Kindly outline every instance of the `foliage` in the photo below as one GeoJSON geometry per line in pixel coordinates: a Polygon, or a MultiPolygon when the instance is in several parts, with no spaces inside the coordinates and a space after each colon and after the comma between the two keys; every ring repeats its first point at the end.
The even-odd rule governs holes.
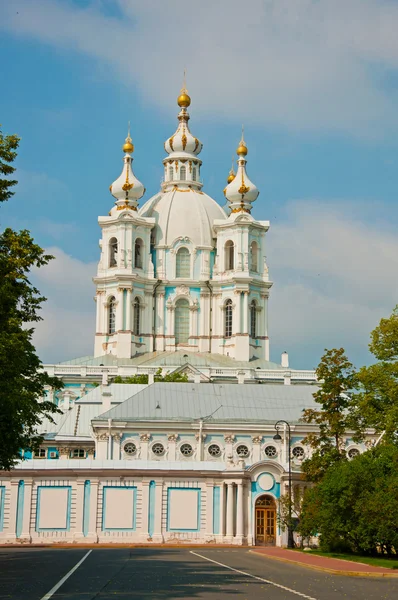
{"type": "Polygon", "coordinates": [[[389,318],[382,318],[378,326],[371,332],[371,342],[368,347],[379,362],[370,366],[361,368],[358,374],[358,380],[360,385],[359,393],[355,395],[356,411],[357,417],[363,429],[367,427],[373,427],[379,433],[384,432],[386,440],[395,440],[398,430],[398,307],[396,307],[389,318]]]}
{"type": "Polygon", "coordinates": [[[360,554],[347,553],[337,552],[328,552],[317,550],[312,550],[311,555],[325,556],[338,559],[344,560],[348,560],[352,562],[357,562],[379,567],[385,568],[398,569],[398,561],[395,557],[377,556],[377,557],[360,554]]]}
{"type": "MultiPolygon", "coordinates": [[[[44,299],[28,279],[28,275],[32,268],[45,266],[53,257],[44,253],[26,230],[15,232],[7,227],[0,236],[0,429],[0,469],[9,469],[13,467],[22,449],[36,449],[43,438],[37,434],[37,427],[45,416],[51,419],[51,415],[58,411],[54,403],[40,400],[45,394],[46,384],[58,389],[63,385],[58,379],[50,377],[41,370],[42,364],[35,351],[32,341],[33,329],[27,326],[42,319],[38,313],[44,299]]],[[[11,163],[15,160],[19,139],[16,135],[5,136],[0,132],[0,202],[7,201],[13,194],[12,188],[17,182],[8,178],[15,170],[11,163]]]]}
{"type": "Polygon", "coordinates": [[[4,136],[0,128],[0,203],[10,199],[14,192],[10,189],[17,184],[17,181],[8,179],[8,177],[15,172],[15,168],[11,164],[15,159],[17,155],[16,149],[17,150],[19,143],[19,138],[15,135],[4,136]],[[3,178],[4,175],[7,178],[3,178]]]}
{"type": "Polygon", "coordinates": [[[396,515],[398,514],[398,447],[393,444],[382,444],[356,457],[351,461],[341,461],[330,467],[316,487],[307,491],[304,498],[299,529],[303,537],[318,533],[321,537],[321,549],[329,551],[347,551],[371,554],[384,553],[390,556],[398,549],[398,523],[396,515]]]}
{"type": "MultiPolygon", "coordinates": [[[[160,367],[156,372],[154,376],[154,382],[165,382],[184,383],[188,382],[188,375],[178,372],[167,373],[166,375],[162,375],[162,370],[160,367]]],[[[138,375],[139,374],[132,376],[124,378],[118,376],[114,378],[113,383],[143,384],[148,384],[149,376],[144,374],[138,375]]]]}
{"type": "Polygon", "coordinates": [[[322,408],[318,409],[307,409],[303,411],[302,421],[309,424],[316,424],[316,431],[305,436],[303,443],[309,445],[313,450],[312,456],[303,462],[303,471],[309,481],[318,482],[330,466],[342,460],[346,460],[344,448],[344,435],[348,429],[357,429],[357,424],[351,411],[352,401],[350,391],[356,386],[356,374],[353,366],[347,359],[344,348],[326,350],[316,370],[317,379],[321,382],[320,387],[313,395],[315,400],[322,408]]]}
{"type": "Polygon", "coordinates": [[[278,500],[278,508],[277,519],[279,527],[284,531],[289,528],[289,523],[293,531],[296,527],[297,521],[300,520],[305,490],[302,486],[293,486],[292,491],[292,498],[287,494],[282,495],[278,500]]]}

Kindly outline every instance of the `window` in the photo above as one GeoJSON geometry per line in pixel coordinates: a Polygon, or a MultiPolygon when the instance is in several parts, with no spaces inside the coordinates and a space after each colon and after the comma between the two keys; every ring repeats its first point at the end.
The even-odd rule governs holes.
{"type": "Polygon", "coordinates": [[[185,166],[181,166],[180,171],[180,180],[186,181],[186,168],[185,166]]]}
{"type": "Polygon", "coordinates": [[[226,271],[235,269],[234,268],[234,243],[230,240],[226,242],[225,247],[225,269],[226,271]]]}
{"type": "Polygon", "coordinates": [[[177,344],[188,343],[189,337],[189,323],[190,319],[189,308],[189,304],[188,300],[184,299],[180,299],[176,301],[175,316],[175,343],[177,344]]]}
{"type": "Polygon", "coordinates": [[[258,270],[258,246],[257,242],[253,241],[251,244],[250,249],[250,269],[255,272],[259,271],[258,270]]]}
{"type": "Polygon", "coordinates": [[[220,447],[216,444],[211,444],[208,448],[208,452],[210,456],[215,457],[220,457],[221,455],[221,451],[220,447]]]}
{"type": "Polygon", "coordinates": [[[232,335],[232,300],[228,299],[225,304],[225,312],[224,319],[225,317],[224,330],[224,334],[225,338],[230,338],[232,335]]]}
{"type": "Polygon", "coordinates": [[[197,171],[195,167],[194,166],[192,173],[192,179],[193,181],[197,181],[197,171]]]}
{"type": "Polygon", "coordinates": [[[135,268],[137,268],[142,269],[143,265],[143,241],[139,238],[135,241],[134,256],[134,260],[135,268]]]}
{"type": "Polygon", "coordinates": [[[113,267],[117,266],[118,250],[118,243],[117,239],[113,237],[113,238],[110,239],[109,246],[109,267],[113,267]]]}
{"type": "Polygon", "coordinates": [[[134,335],[139,335],[140,333],[140,300],[137,296],[134,301],[133,314],[133,331],[134,335]]]}
{"type": "Polygon", "coordinates": [[[240,457],[244,458],[248,457],[250,453],[249,448],[245,445],[239,445],[236,449],[236,454],[240,457]]]}
{"type": "Polygon", "coordinates": [[[108,332],[110,335],[115,333],[116,315],[116,302],[115,297],[112,296],[109,301],[108,312],[108,332]]]}
{"type": "Polygon", "coordinates": [[[86,456],[85,450],[84,449],[76,448],[77,449],[73,449],[71,453],[71,458],[85,458],[86,456]]]}
{"type": "Polygon", "coordinates": [[[44,448],[39,448],[39,449],[34,451],[34,458],[46,458],[46,449],[44,448]]]}
{"type": "Polygon", "coordinates": [[[173,166],[170,166],[168,171],[169,175],[169,180],[173,180],[173,166]]]}
{"type": "Polygon", "coordinates": [[[164,447],[162,443],[154,443],[152,447],[152,453],[156,455],[156,456],[160,456],[164,455],[165,451],[164,447]]]}
{"type": "Polygon", "coordinates": [[[356,458],[354,457],[359,456],[360,452],[357,448],[351,448],[348,452],[348,457],[351,459],[356,458]]]}
{"type": "Polygon", "coordinates": [[[304,450],[301,446],[297,446],[293,448],[292,453],[293,457],[298,460],[302,460],[304,457],[304,450]]]}
{"type": "Polygon", "coordinates": [[[264,450],[265,455],[269,458],[275,458],[277,455],[277,449],[273,446],[266,446],[264,450]]]}
{"type": "Polygon", "coordinates": [[[132,456],[136,454],[137,450],[136,444],[132,442],[129,442],[124,445],[123,449],[126,454],[132,456]]]}
{"type": "Polygon", "coordinates": [[[176,278],[190,278],[190,253],[188,249],[183,247],[178,250],[176,257],[176,278]]]}
{"type": "Polygon", "coordinates": [[[193,452],[193,449],[190,443],[185,443],[181,445],[180,450],[181,454],[184,456],[188,457],[192,456],[193,452]]]}
{"type": "Polygon", "coordinates": [[[256,324],[257,312],[257,308],[255,300],[254,299],[251,303],[250,308],[250,336],[253,338],[257,337],[256,336],[256,324]]]}

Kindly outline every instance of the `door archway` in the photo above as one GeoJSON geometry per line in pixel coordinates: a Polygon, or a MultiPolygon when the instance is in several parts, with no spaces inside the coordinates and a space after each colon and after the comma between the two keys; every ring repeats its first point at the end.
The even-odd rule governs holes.
{"type": "Polygon", "coordinates": [[[269,495],[263,495],[258,497],[255,504],[255,545],[275,545],[276,539],[276,506],[275,499],[269,495]]]}

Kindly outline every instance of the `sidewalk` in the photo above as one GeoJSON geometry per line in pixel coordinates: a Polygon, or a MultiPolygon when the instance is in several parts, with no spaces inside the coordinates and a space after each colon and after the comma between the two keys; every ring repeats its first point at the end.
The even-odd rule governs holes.
{"type": "Polygon", "coordinates": [[[263,548],[258,548],[250,550],[251,553],[256,554],[268,559],[272,559],[290,563],[314,569],[342,575],[373,577],[398,577],[397,570],[360,563],[316,555],[312,555],[311,552],[297,552],[297,551],[273,547],[267,547],[263,548]]]}

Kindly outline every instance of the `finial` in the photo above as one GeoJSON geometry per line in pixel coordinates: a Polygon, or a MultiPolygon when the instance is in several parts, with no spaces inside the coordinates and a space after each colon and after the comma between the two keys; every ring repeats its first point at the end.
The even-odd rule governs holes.
{"type": "Polygon", "coordinates": [[[246,156],[248,152],[248,151],[244,138],[244,127],[242,124],[242,132],[241,139],[239,143],[239,147],[237,149],[237,155],[239,156],[241,155],[246,156]]]}
{"type": "Polygon", "coordinates": [[[183,108],[186,108],[190,106],[191,100],[190,96],[188,94],[186,87],[186,70],[184,67],[183,85],[180,91],[180,94],[177,100],[178,105],[183,108]]]}
{"type": "Polygon", "coordinates": [[[228,184],[232,182],[235,178],[236,175],[234,169],[234,157],[232,157],[232,162],[230,171],[228,176],[227,181],[228,184]]]}
{"type": "Polygon", "coordinates": [[[125,153],[130,153],[134,152],[134,145],[132,144],[132,140],[130,134],[130,121],[128,121],[128,134],[125,140],[125,143],[122,148],[125,153]]]}

